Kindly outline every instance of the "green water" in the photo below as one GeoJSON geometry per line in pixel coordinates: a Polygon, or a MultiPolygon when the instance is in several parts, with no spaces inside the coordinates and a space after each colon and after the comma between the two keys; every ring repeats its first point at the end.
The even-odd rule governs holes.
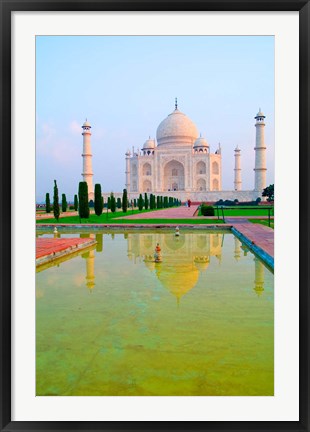
{"type": "MultiPolygon", "coordinates": [[[[273,274],[230,233],[200,231],[182,232],[179,238],[172,232],[104,232],[92,234],[98,242],[95,248],[37,272],[36,279],[36,395],[205,395],[273,395],[274,389],[274,313],[273,274]],[[151,263],[157,241],[161,245],[162,263],[151,263]]],[[[73,233],[61,236],[81,236],[73,233]]]]}

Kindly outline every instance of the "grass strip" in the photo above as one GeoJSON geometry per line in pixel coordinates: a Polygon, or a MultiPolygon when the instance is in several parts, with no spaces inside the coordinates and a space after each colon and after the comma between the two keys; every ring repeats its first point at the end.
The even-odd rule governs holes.
{"type": "MultiPolygon", "coordinates": [[[[249,222],[263,225],[269,227],[268,220],[264,219],[249,219],[248,218],[249,222]]],[[[272,219],[270,222],[270,228],[274,229],[274,222],[272,219]]]]}
{"type": "MultiPolygon", "coordinates": [[[[53,218],[49,219],[38,219],[37,222],[39,224],[58,224],[56,223],[65,224],[137,224],[135,225],[144,224],[192,224],[190,225],[199,224],[219,224],[223,223],[221,220],[204,218],[206,219],[188,218],[190,219],[165,219],[161,218],[147,219],[143,219],[143,217],[140,219],[117,219],[114,217],[110,217],[110,214],[107,219],[105,214],[99,217],[95,215],[90,215],[90,219],[81,219],[77,216],[73,216],[69,217],[61,218],[57,221],[57,220],[53,218]]],[[[119,211],[118,216],[119,217],[121,216],[119,211]]]]}

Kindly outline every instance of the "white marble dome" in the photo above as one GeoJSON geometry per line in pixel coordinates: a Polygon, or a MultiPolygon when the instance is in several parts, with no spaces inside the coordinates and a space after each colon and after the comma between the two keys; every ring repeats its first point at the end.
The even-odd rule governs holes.
{"type": "Polygon", "coordinates": [[[90,123],[86,120],[83,124],[82,128],[83,127],[91,127],[90,123]]]}
{"type": "Polygon", "coordinates": [[[206,139],[200,136],[195,142],[194,144],[194,148],[203,147],[208,148],[209,146],[209,145],[206,140],[206,139]]]}
{"type": "Polygon", "coordinates": [[[162,121],[158,127],[156,135],[158,145],[171,144],[189,144],[193,145],[199,134],[195,124],[183,113],[176,109],[162,121]]]}
{"type": "Polygon", "coordinates": [[[145,150],[150,149],[154,149],[155,147],[155,140],[148,138],[150,139],[146,140],[143,146],[144,151],[145,150]]]}

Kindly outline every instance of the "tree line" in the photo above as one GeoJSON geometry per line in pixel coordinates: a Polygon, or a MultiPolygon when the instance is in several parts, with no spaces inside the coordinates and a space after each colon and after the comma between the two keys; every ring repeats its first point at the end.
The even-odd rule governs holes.
{"type": "MultiPolygon", "coordinates": [[[[151,193],[149,196],[146,192],[143,197],[141,193],[138,199],[134,199],[129,202],[126,188],[123,191],[122,199],[119,197],[116,199],[112,191],[105,205],[100,184],[95,184],[94,195],[94,201],[88,201],[88,187],[87,182],[79,182],[78,194],[74,195],[74,204],[69,208],[79,212],[80,219],[84,218],[88,219],[90,214],[90,207],[93,207],[96,215],[100,217],[105,207],[113,213],[116,211],[116,208],[121,209],[125,214],[130,207],[132,209],[138,207],[139,211],[151,209],[150,210],[177,206],[181,206],[181,201],[173,197],[161,196],[157,196],[151,193]]],[[[60,215],[59,194],[56,180],[54,181],[53,205],[51,207],[50,197],[49,193],[46,193],[46,213],[53,211],[54,217],[58,222],[60,215]]],[[[66,212],[68,207],[67,199],[65,194],[62,194],[61,207],[62,212],[66,212]]]]}

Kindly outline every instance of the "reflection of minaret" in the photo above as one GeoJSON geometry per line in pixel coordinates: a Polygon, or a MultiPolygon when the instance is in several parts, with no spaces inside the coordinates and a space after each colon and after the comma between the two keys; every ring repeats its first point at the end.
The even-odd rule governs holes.
{"type": "Polygon", "coordinates": [[[245,255],[246,257],[249,250],[245,244],[242,244],[241,249],[242,249],[244,253],[244,257],[245,255]]]}
{"type": "MultiPolygon", "coordinates": [[[[85,278],[87,282],[86,285],[90,292],[91,292],[95,285],[95,272],[94,268],[95,260],[95,250],[93,249],[81,255],[86,261],[86,278],[85,278]]],[[[93,239],[96,236],[93,234],[84,234],[88,237],[93,239]]]]}
{"type": "Polygon", "coordinates": [[[83,181],[87,183],[88,187],[88,194],[94,194],[93,181],[92,160],[91,143],[90,139],[91,135],[91,130],[90,132],[91,127],[90,123],[86,120],[82,125],[83,133],[82,131],[83,139],[83,155],[82,153],[83,161],[83,171],[82,175],[83,177],[83,181]]]}
{"type": "Polygon", "coordinates": [[[261,295],[263,293],[264,289],[264,266],[262,262],[256,257],[254,258],[255,266],[255,282],[254,280],[255,285],[254,289],[257,294],[257,295],[261,295]]]}
{"type": "Polygon", "coordinates": [[[239,238],[235,237],[235,244],[234,257],[236,261],[239,261],[241,256],[241,242],[237,239],[239,238]]]}
{"type": "Polygon", "coordinates": [[[87,282],[86,285],[89,290],[90,290],[91,292],[95,285],[95,277],[94,268],[95,258],[95,254],[94,250],[90,250],[88,256],[86,259],[86,278],[87,282]]]}

